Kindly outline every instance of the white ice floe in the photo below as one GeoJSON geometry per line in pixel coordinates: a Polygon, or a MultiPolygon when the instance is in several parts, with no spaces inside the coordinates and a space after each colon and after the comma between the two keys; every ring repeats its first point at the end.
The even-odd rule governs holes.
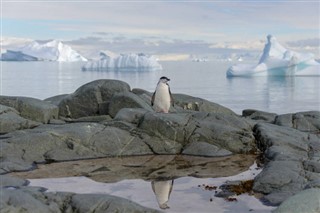
{"type": "Polygon", "coordinates": [[[149,71],[162,70],[162,66],[158,63],[158,61],[154,56],[150,56],[142,53],[136,54],[122,54],[115,56],[111,56],[101,51],[100,56],[100,60],[92,61],[87,62],[82,68],[82,70],[87,71],[149,71]]]}
{"type": "Polygon", "coordinates": [[[19,51],[25,54],[38,58],[38,60],[51,61],[68,62],[83,61],[87,61],[87,59],[74,50],[69,46],[65,44],[60,41],[54,40],[44,42],[34,41],[20,48],[19,51]]]}
{"type": "MultiPolygon", "coordinates": [[[[269,213],[276,207],[267,206],[262,203],[254,196],[247,194],[236,196],[237,201],[229,202],[222,198],[215,197],[215,191],[207,190],[201,186],[205,185],[216,186],[218,187],[228,181],[243,180],[252,180],[262,170],[257,168],[257,164],[253,164],[248,170],[237,175],[228,177],[212,178],[205,178],[183,177],[174,180],[174,184],[171,186],[172,190],[169,201],[165,202],[170,208],[164,210],[168,213],[176,213],[180,212],[191,213],[197,212],[206,213],[212,212],[219,213],[231,212],[248,213],[252,212],[259,213],[269,213]]],[[[78,193],[95,193],[108,194],[125,198],[131,200],[143,206],[161,210],[158,204],[159,198],[152,188],[152,182],[136,179],[123,180],[115,183],[103,183],[97,182],[85,177],[67,177],[65,178],[29,179],[30,185],[44,187],[52,192],[59,191],[78,193]]]]}
{"type": "Polygon", "coordinates": [[[320,63],[314,60],[314,55],[310,53],[299,53],[294,51],[288,50],[279,43],[274,36],[268,34],[267,39],[267,43],[266,43],[261,57],[258,64],[237,64],[232,66],[228,69],[226,73],[228,77],[239,76],[266,76],[270,75],[275,76],[294,76],[301,75],[305,76],[310,75],[320,75],[320,63]]]}

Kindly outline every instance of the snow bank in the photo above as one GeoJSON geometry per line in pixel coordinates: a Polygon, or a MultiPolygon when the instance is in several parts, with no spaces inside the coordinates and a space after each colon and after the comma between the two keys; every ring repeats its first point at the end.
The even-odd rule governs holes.
{"type": "Polygon", "coordinates": [[[312,53],[300,53],[293,51],[288,50],[281,45],[281,44],[277,42],[276,38],[269,34],[267,37],[267,43],[266,43],[261,57],[258,64],[240,64],[234,65],[229,68],[226,73],[228,77],[239,76],[249,76],[272,75],[285,76],[308,75],[320,75],[320,63],[316,62],[312,53]]]}
{"type": "Polygon", "coordinates": [[[50,40],[52,41],[42,42],[34,41],[28,44],[21,48],[19,50],[25,54],[30,55],[36,57],[40,60],[53,61],[66,62],[83,61],[87,61],[87,59],[82,56],[77,52],[74,50],[69,46],[64,44],[60,41],[54,40],[50,40]]]}
{"type": "Polygon", "coordinates": [[[87,71],[145,71],[162,70],[162,66],[160,65],[155,57],[146,55],[142,53],[138,54],[121,54],[117,56],[110,56],[102,52],[100,54],[101,57],[100,60],[87,62],[82,68],[82,70],[87,71]]]}

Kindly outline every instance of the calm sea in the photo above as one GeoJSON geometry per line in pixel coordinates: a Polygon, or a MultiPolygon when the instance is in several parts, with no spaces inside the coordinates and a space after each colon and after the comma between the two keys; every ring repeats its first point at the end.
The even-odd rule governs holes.
{"type": "Polygon", "coordinates": [[[226,78],[225,72],[232,62],[201,62],[182,61],[180,62],[161,62],[164,70],[153,72],[119,72],[85,71],[80,70],[83,63],[32,62],[1,62],[1,72],[0,91],[1,95],[16,96],[25,96],[43,99],[60,94],[65,94],[74,92],[77,88],[84,84],[97,79],[116,79],[124,81],[130,84],[131,88],[141,88],[153,92],[158,80],[161,76],[166,76],[171,79],[170,83],[172,93],[182,93],[207,99],[227,107],[240,114],[243,109],[256,109],[271,112],[279,113],[284,113],[313,110],[320,110],[320,77],[264,77],[266,76],[247,78],[226,78]]]}

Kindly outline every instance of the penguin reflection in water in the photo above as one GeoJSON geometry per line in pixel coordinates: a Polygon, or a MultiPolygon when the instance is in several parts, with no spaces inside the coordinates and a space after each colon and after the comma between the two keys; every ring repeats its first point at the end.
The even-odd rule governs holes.
{"type": "Polygon", "coordinates": [[[151,102],[151,105],[156,112],[159,112],[168,113],[171,105],[174,106],[174,104],[172,96],[168,82],[170,79],[164,76],[160,78],[155,91],[153,94],[151,102]]]}
{"type": "Polygon", "coordinates": [[[162,209],[166,209],[170,208],[167,203],[168,203],[172,189],[174,181],[175,180],[163,180],[159,181],[153,181],[151,182],[153,193],[154,191],[159,207],[162,209]]]}

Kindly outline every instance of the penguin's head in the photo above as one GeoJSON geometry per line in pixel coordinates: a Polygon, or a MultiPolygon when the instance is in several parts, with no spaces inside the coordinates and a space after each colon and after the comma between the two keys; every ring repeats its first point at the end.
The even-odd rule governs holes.
{"type": "Polygon", "coordinates": [[[159,82],[166,83],[169,81],[170,81],[170,79],[164,76],[160,78],[159,81],[159,82]]]}

